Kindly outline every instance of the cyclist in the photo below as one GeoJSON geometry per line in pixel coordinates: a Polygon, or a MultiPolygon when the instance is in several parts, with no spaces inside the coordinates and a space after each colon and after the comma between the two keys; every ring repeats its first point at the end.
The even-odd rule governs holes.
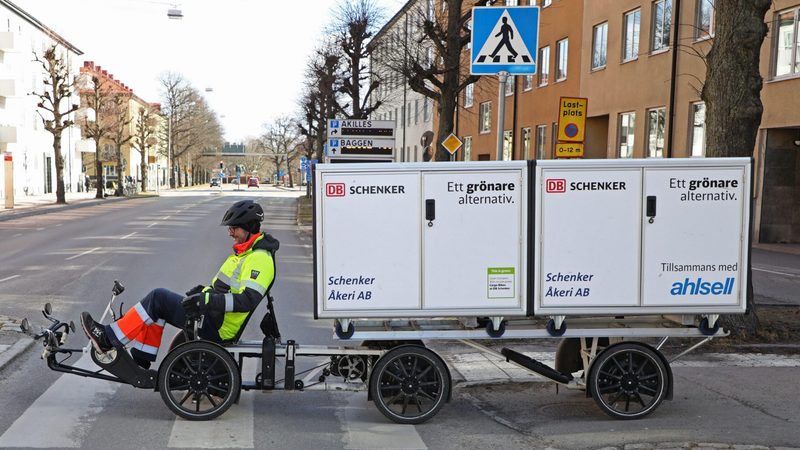
{"type": "Polygon", "coordinates": [[[129,344],[131,348],[131,354],[139,365],[148,368],[155,359],[160,345],[165,322],[180,328],[184,326],[187,314],[204,314],[205,318],[199,333],[199,337],[216,342],[228,341],[239,335],[240,330],[272,285],[275,273],[273,255],[278,249],[280,243],[270,235],[260,231],[264,214],[261,206],[251,200],[242,200],[229,207],[220,225],[227,226],[229,235],[234,241],[233,252],[222,265],[209,286],[198,285],[184,295],[162,288],[154,289],[117,321],[107,325],[96,323],[88,312],[81,313],[81,325],[98,353],[104,353],[113,348],[122,349],[129,344]]]}

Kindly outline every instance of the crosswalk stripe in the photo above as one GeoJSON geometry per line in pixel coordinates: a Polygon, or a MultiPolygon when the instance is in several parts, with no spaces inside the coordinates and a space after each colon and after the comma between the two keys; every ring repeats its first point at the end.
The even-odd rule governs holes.
{"type": "MultiPolygon", "coordinates": [[[[82,446],[82,440],[88,433],[95,418],[117,390],[120,384],[102,380],[88,378],[80,379],[72,375],[63,375],[39,397],[0,437],[0,447],[67,448],[78,448],[82,446]]],[[[74,365],[87,369],[98,369],[87,354],[74,365]]]]}
{"type": "Polygon", "coordinates": [[[398,442],[405,449],[428,449],[413,425],[402,425],[389,422],[373,405],[367,402],[363,393],[350,393],[347,399],[347,406],[340,408],[339,417],[343,417],[346,436],[345,449],[379,449],[398,448],[398,442]]]}
{"type": "MultiPolygon", "coordinates": [[[[243,391],[238,404],[234,404],[224,414],[210,421],[190,421],[176,417],[173,426],[168,445],[169,448],[254,448],[254,396],[260,393],[243,391]]],[[[255,380],[256,368],[256,363],[260,363],[260,359],[250,358],[245,358],[245,363],[242,369],[242,380],[255,380]]]]}

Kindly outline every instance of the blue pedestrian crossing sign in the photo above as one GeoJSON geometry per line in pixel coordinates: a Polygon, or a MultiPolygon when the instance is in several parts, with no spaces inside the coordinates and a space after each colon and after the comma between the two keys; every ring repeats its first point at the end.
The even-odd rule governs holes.
{"type": "Polygon", "coordinates": [[[535,74],[537,70],[537,60],[539,17],[539,6],[522,6],[520,7],[473,7],[471,59],[471,74],[481,75],[494,74],[504,71],[512,75],[535,74]]]}

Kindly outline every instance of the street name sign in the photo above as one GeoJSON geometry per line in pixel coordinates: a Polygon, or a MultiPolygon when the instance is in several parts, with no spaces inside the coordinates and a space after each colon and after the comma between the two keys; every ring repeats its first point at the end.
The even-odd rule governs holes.
{"type": "Polygon", "coordinates": [[[370,160],[390,161],[394,159],[395,138],[394,133],[395,122],[386,120],[352,119],[328,119],[328,138],[326,144],[326,156],[332,160],[343,157],[370,160]]]}
{"type": "Polygon", "coordinates": [[[471,74],[481,75],[505,72],[512,75],[519,74],[531,75],[537,72],[536,58],[537,58],[540,7],[534,6],[501,7],[493,6],[491,7],[476,7],[472,9],[471,58],[471,74]]]}

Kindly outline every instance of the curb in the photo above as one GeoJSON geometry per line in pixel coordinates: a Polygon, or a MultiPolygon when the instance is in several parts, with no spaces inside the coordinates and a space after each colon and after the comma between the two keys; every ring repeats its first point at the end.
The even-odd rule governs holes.
{"type": "Polygon", "coordinates": [[[32,339],[24,337],[17,341],[6,350],[0,353],[0,371],[1,371],[18,356],[25,352],[30,347],[36,342],[32,339]]]}
{"type": "Polygon", "coordinates": [[[74,209],[91,206],[108,202],[113,202],[129,200],[140,198],[152,198],[151,197],[117,197],[102,199],[92,199],[75,202],[64,205],[48,204],[44,204],[40,206],[34,206],[16,211],[12,210],[9,212],[0,212],[0,222],[37,215],[74,209]]]}

